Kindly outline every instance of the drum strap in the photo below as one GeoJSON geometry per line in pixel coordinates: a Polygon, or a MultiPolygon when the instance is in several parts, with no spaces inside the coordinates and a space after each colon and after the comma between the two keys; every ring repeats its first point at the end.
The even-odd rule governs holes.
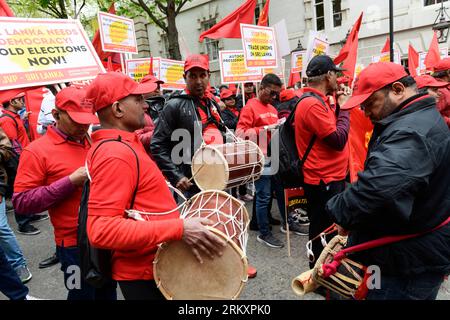
{"type": "Polygon", "coordinates": [[[450,223],[450,216],[446,220],[434,228],[427,231],[414,234],[397,236],[389,236],[377,239],[346,248],[340,251],[335,254],[331,263],[325,264],[322,265],[323,277],[326,278],[336,273],[338,268],[341,264],[341,260],[345,258],[347,254],[367,250],[385,245],[394,243],[409,239],[418,237],[435,231],[441,228],[450,223]]]}

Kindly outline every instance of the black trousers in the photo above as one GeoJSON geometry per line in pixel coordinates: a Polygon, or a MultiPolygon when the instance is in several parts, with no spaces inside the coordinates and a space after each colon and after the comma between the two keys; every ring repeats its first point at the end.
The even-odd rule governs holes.
{"type": "MultiPolygon", "coordinates": [[[[310,223],[309,230],[309,240],[314,238],[334,223],[333,219],[328,214],[325,210],[326,202],[335,195],[345,191],[345,180],[328,183],[326,186],[322,181],[320,185],[312,185],[306,184],[304,185],[305,195],[307,199],[307,212],[310,223]]],[[[320,239],[318,239],[312,242],[312,250],[317,261],[323,249],[320,239]]],[[[314,267],[315,262],[310,262],[310,269],[314,267]]],[[[332,235],[327,237],[327,242],[334,236],[332,235]]]]}
{"type": "Polygon", "coordinates": [[[121,290],[125,300],[165,300],[165,298],[157,287],[154,280],[135,280],[131,281],[118,281],[121,290]]]}

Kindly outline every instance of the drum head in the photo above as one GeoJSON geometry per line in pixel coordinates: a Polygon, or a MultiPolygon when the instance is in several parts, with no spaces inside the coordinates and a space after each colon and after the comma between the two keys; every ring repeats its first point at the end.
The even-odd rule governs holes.
{"type": "Polygon", "coordinates": [[[192,174],[197,185],[202,190],[224,190],[227,185],[229,177],[228,164],[225,158],[221,152],[215,148],[210,146],[206,146],[199,149],[194,155],[192,161],[192,174]]]}
{"type": "MultiPolygon", "coordinates": [[[[175,242],[165,243],[158,249],[154,262],[154,274],[155,280],[160,290],[165,297],[170,300],[226,300],[238,298],[247,280],[247,270],[248,264],[246,258],[240,249],[232,242],[228,242],[221,257],[216,257],[214,260],[202,255],[203,264],[199,263],[193,254],[189,246],[184,241],[173,241],[175,242]]],[[[218,231],[212,228],[208,228],[226,241],[226,237],[218,231]]]]}

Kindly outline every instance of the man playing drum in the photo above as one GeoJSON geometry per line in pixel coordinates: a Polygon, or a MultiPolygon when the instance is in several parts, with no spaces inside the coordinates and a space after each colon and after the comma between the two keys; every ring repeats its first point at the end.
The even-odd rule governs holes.
{"type": "Polygon", "coordinates": [[[93,133],[92,138],[94,143],[87,157],[88,172],[91,178],[87,228],[90,242],[94,247],[113,250],[112,269],[112,278],[117,280],[126,299],[163,299],[153,279],[153,261],[159,243],[175,240],[182,240],[192,247],[193,253],[202,264],[204,256],[212,257],[220,255],[226,243],[221,240],[204,226],[210,223],[208,219],[198,218],[180,220],[176,204],[161,172],[145,151],[135,132],[144,126],[144,115],[146,107],[143,94],[155,90],[154,83],[138,84],[122,73],[110,72],[98,75],[89,88],[86,97],[86,102],[92,103],[94,111],[98,114],[102,129],[93,133]],[[155,214],[151,220],[138,221],[125,217],[127,208],[155,214]],[[105,140],[115,140],[101,145],[105,140]]]}
{"type": "Polygon", "coordinates": [[[158,166],[169,181],[177,188],[183,191],[188,198],[199,192],[198,187],[191,182],[191,161],[194,154],[203,141],[207,144],[223,144],[222,132],[226,129],[220,118],[220,108],[214,99],[209,98],[206,92],[210,80],[209,63],[207,56],[197,54],[189,56],[186,60],[184,68],[184,76],[186,83],[186,89],[182,94],[172,97],[166,104],[160,115],[160,120],[157,124],[151,143],[151,152],[158,166]],[[185,143],[184,134],[189,134],[188,148],[180,148],[178,152],[173,152],[178,142],[171,139],[181,139],[181,144],[185,143]],[[173,154],[177,155],[181,159],[172,159],[173,154]]]}
{"type": "Polygon", "coordinates": [[[354,86],[353,96],[342,108],[349,109],[360,106],[375,125],[370,143],[364,171],[358,174],[359,180],[349,188],[329,200],[326,209],[336,223],[349,232],[347,246],[359,245],[361,247],[370,240],[381,242],[380,238],[402,235],[413,235],[410,239],[381,246],[353,254],[351,258],[368,266],[377,266],[381,273],[376,275],[379,280],[379,288],[370,288],[367,299],[387,300],[398,299],[435,299],[445,276],[450,273],[450,223],[449,225],[450,203],[449,197],[450,191],[450,131],[437,110],[435,100],[426,93],[419,93],[415,80],[407,74],[401,65],[388,62],[383,62],[370,65],[360,73],[354,86]]]}

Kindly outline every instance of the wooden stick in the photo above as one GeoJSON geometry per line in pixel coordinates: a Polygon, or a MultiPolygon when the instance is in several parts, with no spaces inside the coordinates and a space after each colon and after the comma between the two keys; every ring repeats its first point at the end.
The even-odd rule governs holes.
{"type": "Polygon", "coordinates": [[[244,83],[241,83],[242,87],[242,94],[243,104],[243,108],[246,104],[245,97],[245,92],[244,83]]]}
{"type": "Polygon", "coordinates": [[[122,71],[125,75],[126,72],[125,69],[124,54],[122,53],[120,53],[120,59],[122,71]]]}
{"type": "Polygon", "coordinates": [[[284,204],[285,202],[284,209],[285,213],[286,229],[288,249],[288,257],[291,257],[291,253],[290,238],[290,233],[288,220],[287,203],[289,202],[285,200],[287,200],[286,193],[286,189],[282,189],[284,190],[284,204]]]}

